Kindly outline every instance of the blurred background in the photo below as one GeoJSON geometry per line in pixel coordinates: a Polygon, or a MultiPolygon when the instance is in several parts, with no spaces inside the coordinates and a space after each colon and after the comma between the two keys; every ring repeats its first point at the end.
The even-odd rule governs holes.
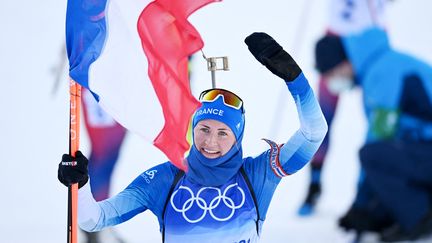
{"type": "MultiPolygon", "coordinates": [[[[69,99],[67,69],[64,51],[66,1],[47,0],[22,2],[0,0],[0,76],[2,87],[0,98],[0,152],[2,156],[0,168],[0,195],[0,242],[24,243],[29,242],[66,242],[67,189],[57,181],[57,166],[62,154],[68,151],[69,99]],[[57,76],[60,69],[60,82],[56,85],[57,76]]],[[[240,1],[226,0],[219,3],[213,3],[197,11],[190,19],[200,33],[205,43],[203,50],[207,56],[229,56],[230,71],[216,73],[217,86],[232,90],[244,99],[246,111],[246,127],[243,147],[245,156],[256,156],[268,147],[260,138],[269,138],[283,144],[298,127],[297,113],[291,98],[279,99],[280,92],[288,92],[284,83],[259,64],[248,51],[243,41],[246,36],[255,31],[263,31],[271,35],[294,57],[305,73],[314,89],[317,85],[318,74],[314,68],[313,50],[316,40],[325,33],[328,19],[328,0],[295,0],[240,1]]],[[[310,217],[299,218],[296,212],[306,193],[309,173],[306,169],[284,179],[274,195],[263,229],[262,242],[350,242],[353,236],[338,229],[336,220],[348,209],[354,195],[358,173],[358,161],[357,152],[364,139],[365,123],[361,105],[361,90],[355,89],[343,94],[335,119],[332,134],[333,140],[323,173],[324,193],[314,215],[310,217]]],[[[392,44],[395,48],[415,55],[432,64],[432,32],[430,28],[432,4],[431,0],[395,0],[389,2],[387,9],[387,28],[392,44]]],[[[121,190],[145,169],[167,160],[163,154],[136,135],[128,133],[112,178],[112,195],[121,190]]],[[[115,228],[127,242],[161,242],[157,219],[148,211],[115,228]]],[[[203,90],[211,87],[211,78],[201,54],[197,53],[192,60],[191,89],[196,96],[203,90]]],[[[85,154],[90,150],[86,129],[82,126],[81,149],[85,154]]]]}

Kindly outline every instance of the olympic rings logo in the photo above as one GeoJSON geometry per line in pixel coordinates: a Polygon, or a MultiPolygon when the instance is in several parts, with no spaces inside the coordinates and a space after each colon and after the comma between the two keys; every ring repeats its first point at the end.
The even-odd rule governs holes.
{"type": "Polygon", "coordinates": [[[204,187],[199,190],[196,196],[195,196],[193,191],[188,187],[184,186],[180,186],[172,195],[170,201],[171,205],[176,212],[182,213],[183,218],[190,223],[196,223],[201,221],[206,216],[208,212],[213,219],[217,221],[226,221],[232,218],[235,212],[235,210],[240,208],[244,205],[245,199],[245,194],[242,188],[239,187],[237,183],[227,186],[222,194],[221,189],[214,187],[204,187]],[[186,200],[180,208],[176,206],[173,200],[176,195],[180,190],[186,190],[190,194],[190,198],[186,200]],[[226,196],[227,192],[234,187],[241,193],[242,201],[236,206],[233,199],[226,196]],[[192,208],[195,203],[199,208],[203,210],[201,216],[195,219],[190,219],[186,214],[187,211],[192,208]],[[225,217],[219,217],[212,211],[221,205],[221,201],[224,206],[230,209],[231,211],[229,215],[225,217]],[[217,196],[215,196],[208,204],[200,195],[206,190],[213,190],[217,192],[217,196]]]}

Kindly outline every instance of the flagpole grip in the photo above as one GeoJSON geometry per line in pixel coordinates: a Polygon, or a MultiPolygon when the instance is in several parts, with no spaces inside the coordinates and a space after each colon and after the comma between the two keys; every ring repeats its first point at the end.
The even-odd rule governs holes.
{"type": "MultiPolygon", "coordinates": [[[[69,145],[69,154],[74,157],[76,153],[79,149],[80,129],[81,100],[81,86],[77,83],[74,80],[70,79],[70,112],[69,145]]],[[[78,243],[77,234],[77,212],[78,208],[77,204],[78,198],[78,184],[76,183],[68,187],[68,213],[67,242],[70,243],[78,243]]]]}

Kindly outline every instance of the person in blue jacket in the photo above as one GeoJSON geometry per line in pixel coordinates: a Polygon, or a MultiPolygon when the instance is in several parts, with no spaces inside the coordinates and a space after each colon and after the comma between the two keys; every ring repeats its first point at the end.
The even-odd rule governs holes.
{"type": "Polygon", "coordinates": [[[419,59],[391,48],[386,32],[376,28],[370,28],[363,32],[341,38],[333,36],[324,37],[316,43],[316,62],[318,70],[326,77],[329,87],[337,92],[350,88],[356,83],[363,89],[363,104],[367,122],[367,134],[366,141],[359,154],[363,171],[354,203],[346,215],[339,220],[342,227],[360,230],[383,230],[380,226],[387,225],[383,222],[396,222],[391,227],[381,233],[381,239],[387,243],[402,240],[414,240],[432,233],[432,93],[432,67],[419,59]]]}
{"type": "MultiPolygon", "coordinates": [[[[324,36],[344,36],[359,32],[370,27],[374,27],[386,29],[386,11],[389,0],[329,0],[327,5],[328,17],[328,22],[324,36]]],[[[306,216],[313,215],[318,205],[321,194],[325,191],[323,185],[323,170],[328,159],[327,154],[333,143],[331,135],[332,125],[334,120],[337,116],[338,107],[340,107],[340,93],[333,92],[324,78],[326,78],[321,76],[318,82],[318,88],[317,95],[320,105],[329,128],[328,132],[321,145],[309,164],[310,169],[309,184],[305,198],[298,210],[299,216],[306,216]]]]}
{"type": "Polygon", "coordinates": [[[88,181],[87,168],[87,159],[78,151],[75,158],[64,154],[58,169],[58,179],[64,184],[79,183],[78,200],[78,221],[81,228],[87,231],[96,231],[125,222],[140,213],[149,210],[158,217],[163,242],[258,242],[262,224],[266,218],[267,211],[274,192],[282,177],[293,174],[302,168],[312,157],[321,143],[327,131],[327,125],[313,92],[300,68],[288,53],[271,37],[264,33],[253,33],[244,40],[255,58],[275,74],[284,80],[297,106],[301,125],[298,131],[282,146],[266,139],[271,147],[256,157],[242,157],[242,142],[245,124],[244,106],[242,100],[232,92],[222,89],[212,89],[204,91],[200,96],[201,106],[195,113],[193,119],[193,143],[189,153],[185,160],[188,169],[184,172],[168,162],[156,166],[142,173],[126,188],[114,197],[98,202],[94,201],[88,181]],[[77,161],[77,166],[70,166],[70,161],[77,161]]]}

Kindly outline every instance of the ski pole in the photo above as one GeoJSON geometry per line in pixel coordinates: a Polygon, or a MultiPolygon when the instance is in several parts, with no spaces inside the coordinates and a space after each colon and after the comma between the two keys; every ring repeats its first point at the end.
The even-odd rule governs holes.
{"type": "MultiPolygon", "coordinates": [[[[81,86],[77,83],[74,80],[70,79],[70,112],[69,135],[69,154],[74,157],[79,148],[80,122],[81,100],[81,86]]],[[[77,215],[78,183],[68,186],[68,208],[67,231],[67,243],[77,243],[77,215]]]]}

